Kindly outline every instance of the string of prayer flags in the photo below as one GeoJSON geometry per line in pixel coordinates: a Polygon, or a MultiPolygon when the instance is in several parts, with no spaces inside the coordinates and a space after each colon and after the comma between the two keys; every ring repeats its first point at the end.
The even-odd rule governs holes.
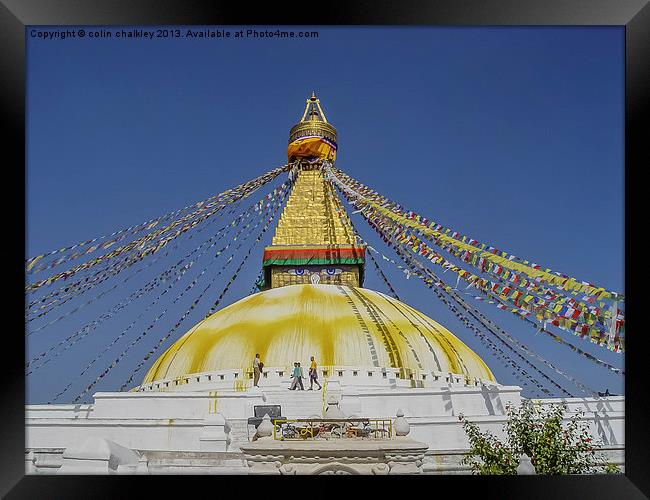
{"type": "MultiPolygon", "coordinates": [[[[516,347],[528,355],[535,358],[559,374],[566,378],[589,394],[595,394],[593,390],[571,377],[543,358],[526,347],[508,334],[502,329],[499,328],[500,333],[506,337],[506,340],[502,339],[494,329],[495,325],[478,311],[467,304],[456,294],[454,290],[439,279],[431,270],[419,265],[422,271],[426,273],[431,278],[433,283],[439,287],[446,293],[462,308],[470,315],[481,322],[486,320],[489,326],[486,330],[492,334],[496,339],[500,341],[522,360],[538,372],[538,374],[569,397],[574,397],[571,393],[548,376],[519,353],[515,348],[516,347]]],[[[419,264],[413,257],[396,249],[399,256],[409,265],[419,264]]],[[[418,272],[413,267],[413,272],[418,272]]]]}
{"type": "MultiPolygon", "coordinates": [[[[172,272],[186,260],[202,248],[199,255],[178,270],[176,277],[150,305],[124,330],[94,359],[87,365],[80,375],[81,376],[108,350],[128,332],[132,326],[168,292],[173,288],[176,284],[189,270],[198,259],[217,244],[221,238],[217,237],[217,233],[187,254],[172,268],[164,272],[139,290],[126,300],[115,306],[106,314],[76,332],[63,341],[49,349],[32,360],[27,366],[46,355],[63,344],[69,342],[67,346],[61,351],[51,357],[56,357],[67,350],[91,332],[90,325],[94,329],[104,320],[108,319],[132,302],[154,288],[150,285],[155,281],[166,282],[173,276],[172,272]],[[207,247],[202,249],[207,243],[211,244],[207,247]]],[[[233,242],[237,240],[241,233],[250,227],[253,220],[239,230],[231,241],[214,254],[215,260],[227,250],[233,242]]],[[[49,362],[51,358],[26,374],[28,375],[49,362]]],[[[261,218],[252,229],[256,229],[264,218],[264,214],[260,212],[261,218]]],[[[238,243],[237,250],[248,237],[250,232],[238,243]]],[[[67,387],[56,396],[54,400],[67,391],[67,387]]],[[[276,199],[267,207],[276,207],[276,199]]],[[[229,259],[217,276],[226,268],[230,261],[229,259]]],[[[202,271],[206,271],[210,264],[202,271]]]]}
{"type": "MultiPolygon", "coordinates": [[[[431,262],[452,270],[471,285],[483,291],[490,291],[493,283],[454,265],[446,260],[413,234],[408,232],[396,222],[377,213],[371,206],[370,208],[361,214],[380,235],[385,242],[393,240],[401,246],[421,256],[425,256],[431,262]]],[[[606,339],[604,324],[598,323],[595,317],[586,317],[591,324],[584,323],[573,318],[573,311],[571,318],[559,318],[556,311],[536,302],[518,302],[523,294],[518,291],[511,292],[509,288],[501,286],[499,290],[505,300],[513,301],[517,307],[512,310],[518,314],[541,314],[555,325],[562,329],[583,335],[589,332],[592,339],[596,339],[600,346],[606,339]]],[[[350,196],[346,189],[342,189],[344,195],[357,206],[358,197],[350,196]]],[[[615,338],[612,345],[615,350],[620,349],[621,342],[615,338]]],[[[408,278],[408,272],[404,271],[408,278]]],[[[525,295],[524,299],[530,295],[525,295]]],[[[623,319],[620,324],[624,324],[623,319]]]]}
{"type": "MultiPolygon", "coordinates": [[[[48,327],[75,313],[85,306],[90,304],[99,299],[116,288],[121,283],[118,283],[96,296],[49,322],[35,329],[25,331],[27,336],[31,335],[48,327]]],[[[254,211],[259,212],[260,210],[261,201],[272,200],[267,203],[275,202],[278,196],[284,193],[288,186],[285,182],[276,188],[267,195],[259,202],[251,206],[254,211]]],[[[240,223],[243,219],[249,215],[249,212],[245,212],[238,217],[232,222],[223,228],[223,230],[234,227],[240,223]]],[[[28,322],[42,316],[47,313],[42,313],[26,321],[28,322]]],[[[104,281],[113,275],[102,276],[99,282],[104,281]]],[[[132,275],[126,278],[123,282],[128,281],[132,275]]],[[[216,235],[211,238],[212,239],[218,235],[216,235]]],[[[198,247],[193,252],[197,251],[198,247]]],[[[120,270],[126,267],[121,267],[120,270]]]]}
{"type": "MultiPolygon", "coordinates": [[[[407,211],[400,205],[390,200],[338,169],[332,168],[341,179],[348,185],[366,197],[378,202],[383,206],[406,218],[406,219],[415,221],[432,229],[443,232],[450,235],[453,239],[458,239],[471,245],[483,249],[487,249],[494,254],[498,254],[511,260],[519,261],[526,264],[530,264],[529,262],[512,255],[502,252],[490,245],[480,243],[476,240],[463,235],[449,228],[444,227],[440,224],[419,215],[412,211],[407,211]]],[[[533,263],[532,267],[536,269],[541,269],[541,266],[533,263]]],[[[560,273],[554,273],[559,276],[568,277],[567,275],[560,273]]]]}
{"type": "Polygon", "coordinates": [[[154,219],[116,231],[110,234],[91,239],[66,247],[57,249],[25,260],[26,273],[32,273],[51,268],[80,256],[88,254],[98,249],[105,249],[128,236],[144,230],[150,230],[164,220],[168,220],[189,209],[204,207],[249,189],[253,186],[260,186],[271,180],[281,173],[290,169],[292,165],[285,165],[275,168],[247,182],[206,199],[187,206],[154,219]],[[35,264],[39,261],[53,255],[77,249],[114,236],[118,237],[75,254],[35,268],[35,264]]]}
{"type": "MultiPolygon", "coordinates": [[[[103,350],[92,359],[84,368],[76,379],[72,379],[60,392],[55,395],[51,402],[55,402],[68,391],[75,381],[80,378],[116,344],[122,338],[123,338],[145,313],[151,309],[165,293],[171,289],[182,276],[180,276],[172,283],[143,311],[139,314],[137,318],[130,323],[115,339],[105,346],[103,350]]],[[[201,277],[208,269],[213,264],[208,264],[198,276],[201,277]]],[[[222,250],[213,255],[215,260],[222,254],[222,250]]],[[[219,276],[223,270],[230,262],[230,258],[226,264],[216,276],[219,276]]],[[[241,241],[237,248],[241,247],[242,243],[249,237],[245,236],[241,241]]],[[[196,284],[196,279],[189,288],[183,291],[181,295],[196,284]]],[[[212,285],[211,281],[201,295],[212,285]]],[[[216,242],[209,247],[211,248],[214,246],[216,242]]],[[[172,302],[176,303],[178,298],[172,302]]],[[[231,245],[229,244],[224,249],[231,245]]],[[[258,223],[255,227],[260,224],[258,223]]]]}
{"type": "Polygon", "coordinates": [[[397,293],[376,261],[370,252],[368,255],[379,275],[382,279],[390,291],[391,294],[395,299],[400,300],[400,298],[397,293]]]}
{"type": "MultiPolygon", "coordinates": [[[[140,258],[127,258],[98,271],[92,275],[73,283],[64,286],[30,303],[30,307],[53,297],[65,297],[70,294],[77,294],[82,293],[99,284],[109,278],[118,274],[123,270],[133,265],[141,260],[140,258]]],[[[248,217],[252,211],[259,211],[261,201],[248,207],[247,211],[241,214],[228,224],[222,227],[219,232],[225,231],[239,223],[243,217],[248,217]]],[[[190,233],[188,239],[201,232],[207,226],[202,226],[197,229],[196,233],[190,233]]],[[[279,187],[269,193],[273,196],[277,195],[279,187]]],[[[233,213],[234,207],[229,213],[233,213]]],[[[265,196],[262,200],[266,200],[265,196]]],[[[168,251],[165,256],[170,252],[168,251]]]]}
{"type": "MultiPolygon", "coordinates": [[[[551,392],[538,382],[537,378],[530,375],[524,368],[517,364],[500,348],[487,336],[478,328],[450,302],[445,297],[439,289],[440,286],[432,280],[428,279],[416,270],[414,270],[414,274],[424,282],[426,286],[434,292],[434,293],[469,330],[473,332],[486,347],[491,350],[493,355],[503,363],[507,367],[513,370],[512,375],[525,387],[529,387],[529,384],[536,386],[531,390],[535,390],[541,395],[551,395],[551,392]]],[[[405,268],[390,258],[368,245],[367,248],[381,256],[383,260],[390,262],[401,270],[405,268]]]]}
{"type": "MultiPolygon", "coordinates": [[[[167,308],[155,318],[144,331],[125,348],[111,364],[100,373],[98,377],[85,388],[74,400],[75,403],[80,400],[121,361],[128,352],[130,348],[146,336],[149,331],[154,327],[157,322],[170,308],[167,308]]],[[[176,330],[195,307],[200,299],[209,288],[215,281],[213,278],[210,282],[199,296],[192,304],[189,309],[185,312],[164,338],[168,338],[176,330]]],[[[205,272],[207,268],[207,266],[195,279],[172,303],[175,304],[183,296],[185,292],[192,288],[205,272]]],[[[255,242],[260,240],[263,234],[270,225],[267,223],[255,242]]],[[[288,183],[283,183],[282,187],[292,186],[290,179],[288,183]]],[[[224,268],[233,260],[229,258],[224,268]]],[[[161,345],[160,341],[157,345],[161,345]]],[[[222,269],[218,274],[224,270],[222,269]]]]}
{"type": "MultiPolygon", "coordinates": [[[[29,316],[27,322],[31,321],[31,316],[36,312],[49,307],[46,312],[40,313],[35,317],[40,317],[63,305],[73,298],[85,292],[116,274],[117,274],[115,265],[111,265],[96,273],[91,277],[87,277],[83,280],[68,284],[58,289],[48,293],[29,303],[26,308],[26,312],[29,316]]],[[[180,246],[178,240],[172,249],[168,249],[163,255],[159,254],[145,266],[136,270],[131,276],[149,268],[158,261],[165,258],[180,246]]],[[[232,223],[230,223],[218,230],[210,239],[211,240],[230,228],[232,223]]],[[[190,233],[188,240],[202,232],[205,229],[209,227],[204,225],[198,228],[195,233],[190,233]]],[[[238,219],[249,214],[251,206],[248,211],[240,215],[234,222],[239,223],[238,219]]],[[[231,215],[236,211],[235,204],[228,214],[231,215]]],[[[127,282],[130,277],[122,281],[127,282]]]]}
{"type": "Polygon", "coordinates": [[[464,251],[469,256],[482,257],[485,261],[492,262],[506,268],[546,282],[567,291],[573,291],[603,298],[614,298],[618,300],[624,300],[622,295],[588,283],[579,281],[559,273],[555,273],[549,269],[543,270],[540,265],[526,261],[518,262],[516,256],[505,254],[497,255],[496,248],[492,251],[486,250],[487,245],[479,245],[475,240],[464,237],[458,240],[459,235],[454,231],[451,236],[438,229],[438,224],[432,226],[429,222],[421,223],[426,219],[412,212],[403,215],[387,208],[371,198],[370,193],[362,194],[341,180],[338,176],[343,174],[338,169],[336,175],[330,165],[327,169],[329,177],[343,190],[358,198],[363,198],[364,203],[368,204],[387,217],[405,226],[417,228],[423,234],[434,238],[438,241],[464,251]],[[470,240],[475,244],[470,244],[470,240]]]}
{"type": "MultiPolygon", "coordinates": [[[[442,282],[432,271],[423,266],[411,256],[407,253],[402,252],[389,238],[384,239],[389,246],[393,246],[398,254],[411,269],[409,270],[425,281],[430,288],[436,292],[434,286],[440,288],[452,298],[471,315],[480,321],[486,321],[493,327],[486,329],[518,356],[538,372],[543,378],[569,396],[571,394],[556,382],[542,372],[514,349],[513,345],[521,350],[527,355],[535,358],[554,370],[557,373],[566,378],[586,392],[592,394],[594,391],[567,374],[508,335],[503,329],[499,329],[500,333],[506,337],[508,341],[501,339],[493,329],[494,325],[483,315],[479,311],[474,309],[470,310],[468,305],[457,296],[455,296],[457,292],[451,287],[442,282]],[[421,267],[420,271],[415,266],[416,262],[421,267]],[[423,272],[429,275],[429,279],[421,274],[423,272]]],[[[452,310],[457,317],[462,320],[462,315],[456,310],[452,310]]]]}
{"type": "MultiPolygon", "coordinates": [[[[147,362],[150,358],[180,326],[185,319],[197,306],[203,296],[214,281],[211,281],[181,317],[168,333],[160,339],[136,366],[127,379],[121,386],[120,391],[124,391],[132,381],[135,376],[147,362]]],[[[209,310],[212,311],[224,297],[231,285],[237,278],[241,269],[251,254],[252,250],[257,246],[268,229],[276,216],[281,204],[278,204],[256,239],[227,283],[212,307],[209,310]]],[[[212,314],[209,313],[187,334],[190,335],[212,314]]],[[[290,177],[289,185],[293,183],[293,179],[290,177]]],[[[232,261],[229,258],[228,262],[232,261]]]]}
{"type": "Polygon", "coordinates": [[[26,286],[24,291],[29,292],[62,279],[67,279],[82,270],[88,269],[107,259],[113,258],[135,249],[144,248],[131,259],[139,260],[160,250],[171,241],[203,221],[214,215],[231,203],[251,194],[261,186],[261,185],[237,193],[231,198],[220,204],[215,208],[194,218],[197,215],[193,212],[179,219],[166,226],[94,259],[87,261],[63,272],[58,273],[47,278],[26,286]],[[146,247],[144,245],[182,224],[184,224],[169,236],[161,239],[146,247]]]}
{"type": "MultiPolygon", "coordinates": [[[[414,274],[424,281],[426,286],[431,289],[441,302],[447,306],[455,317],[461,321],[466,327],[476,335],[479,340],[495,354],[498,359],[505,361],[507,366],[514,370],[512,374],[522,382],[524,386],[533,385],[539,394],[548,396],[552,393],[541,384],[537,377],[532,377],[524,367],[514,362],[511,357],[500,348],[490,337],[486,335],[462,313],[458,309],[454,304],[447,300],[439,284],[414,270],[414,274]]],[[[401,258],[405,257],[398,252],[401,258]]],[[[510,348],[511,352],[514,349],[510,348]]],[[[530,366],[535,367],[529,363],[530,366]]]]}
{"type": "MultiPolygon", "coordinates": [[[[539,331],[548,336],[556,342],[570,349],[577,354],[619,375],[623,375],[626,373],[622,369],[614,366],[581,349],[576,345],[571,343],[544,327],[544,325],[540,325],[526,317],[520,318],[532,325],[539,331]]],[[[477,301],[486,302],[492,304],[497,304],[498,308],[506,311],[510,311],[509,307],[495,300],[491,300],[490,297],[476,296],[471,293],[458,291],[465,295],[473,298],[477,301]]],[[[382,260],[387,261],[399,268],[402,269],[400,265],[392,259],[386,256],[371,246],[367,245],[369,251],[368,255],[372,255],[373,252],[380,256],[382,260]]]]}

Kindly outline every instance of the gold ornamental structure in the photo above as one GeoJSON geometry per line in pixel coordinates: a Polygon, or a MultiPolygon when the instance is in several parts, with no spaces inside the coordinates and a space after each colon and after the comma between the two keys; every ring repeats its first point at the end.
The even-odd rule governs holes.
{"type": "Polygon", "coordinates": [[[316,98],[315,94],[313,91],[311,97],[307,99],[305,108],[302,116],[299,122],[291,128],[289,136],[288,157],[290,162],[300,158],[317,158],[334,161],[336,157],[337,143],[337,133],[335,128],[328,122],[320,104],[320,100],[316,98]]]}

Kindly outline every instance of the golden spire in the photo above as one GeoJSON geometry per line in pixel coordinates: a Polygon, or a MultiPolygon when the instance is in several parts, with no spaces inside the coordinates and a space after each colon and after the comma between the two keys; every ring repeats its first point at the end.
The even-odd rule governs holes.
{"type": "Polygon", "coordinates": [[[300,122],[291,128],[288,152],[289,161],[299,160],[299,167],[294,185],[278,223],[271,245],[265,248],[263,261],[265,288],[271,288],[302,283],[348,285],[357,287],[363,284],[365,256],[365,246],[359,245],[349,218],[330,182],[326,178],[322,167],[324,161],[333,161],[336,156],[336,130],[327,120],[314,91],[308,99],[300,122]]]}

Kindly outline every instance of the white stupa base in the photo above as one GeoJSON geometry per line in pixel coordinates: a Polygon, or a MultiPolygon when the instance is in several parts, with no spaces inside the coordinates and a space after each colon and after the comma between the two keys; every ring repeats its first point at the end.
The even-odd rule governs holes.
{"type": "MultiPolygon", "coordinates": [[[[240,447],[248,445],[255,429],[246,423],[256,405],[281,405],[282,416],[289,418],[321,417],[328,401],[338,401],[338,407],[346,416],[395,419],[398,410],[402,409],[410,425],[409,439],[428,445],[421,467],[423,473],[470,473],[460,462],[469,446],[458,415],[462,413],[485,428],[501,436],[507,404],[519,405],[521,399],[519,387],[494,384],[469,386],[459,383],[427,381],[427,386],[419,387],[408,380],[390,380],[369,384],[349,383],[345,380],[329,379],[323,390],[288,391],[289,380],[285,378],[277,383],[262,379],[259,388],[242,386],[189,388],[187,384],[174,391],[103,392],[94,394],[94,404],[74,405],[27,405],[26,410],[26,472],[32,474],[74,473],[75,467],[92,467],[95,473],[134,474],[182,473],[197,474],[247,474],[249,469],[240,447]],[[96,457],[79,457],[79,450],[87,450],[93,440],[103,440],[96,457]],[[112,453],[124,449],[132,450],[134,455],[112,453]]],[[[603,440],[608,459],[622,467],[624,459],[624,396],[612,396],[599,398],[547,399],[539,400],[543,406],[564,401],[568,403],[567,417],[580,408],[593,436],[603,440]]]]}

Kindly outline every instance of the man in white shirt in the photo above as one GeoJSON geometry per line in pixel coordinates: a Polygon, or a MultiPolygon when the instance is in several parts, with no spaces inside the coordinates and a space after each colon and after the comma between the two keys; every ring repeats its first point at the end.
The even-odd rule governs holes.
{"type": "Polygon", "coordinates": [[[258,387],[258,384],[263,364],[260,359],[260,355],[261,354],[257,353],[254,360],[253,364],[254,376],[254,386],[258,387]]]}

